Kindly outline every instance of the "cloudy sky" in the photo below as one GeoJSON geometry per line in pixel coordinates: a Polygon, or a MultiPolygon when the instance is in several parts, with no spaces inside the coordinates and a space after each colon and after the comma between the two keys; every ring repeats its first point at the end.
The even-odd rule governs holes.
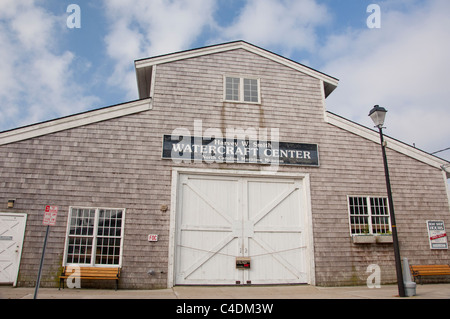
{"type": "MultiPolygon", "coordinates": [[[[450,1],[446,0],[147,0],[0,0],[0,131],[6,130],[88,110],[138,99],[133,60],[214,44],[237,40],[244,40],[328,74],[340,80],[340,85],[327,100],[327,110],[369,127],[373,126],[367,115],[373,105],[378,104],[388,109],[385,133],[428,152],[435,152],[450,147],[450,106],[446,82],[450,69],[447,59],[450,55],[450,1]],[[80,28],[72,27],[76,12],[67,8],[74,3],[80,8],[80,28]],[[380,13],[367,9],[376,4],[380,13]]],[[[450,149],[435,155],[450,160],[450,149]]]]}

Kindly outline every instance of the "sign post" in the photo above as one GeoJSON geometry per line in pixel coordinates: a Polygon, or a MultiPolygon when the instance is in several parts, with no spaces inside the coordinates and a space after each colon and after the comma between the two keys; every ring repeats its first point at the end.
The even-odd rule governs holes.
{"type": "Polygon", "coordinates": [[[42,253],[38,275],[35,288],[34,299],[38,298],[37,297],[38,291],[40,284],[41,274],[44,260],[45,252],[50,226],[54,226],[56,222],[56,219],[58,208],[57,206],[46,206],[44,214],[43,225],[47,225],[46,232],[42,253]]]}

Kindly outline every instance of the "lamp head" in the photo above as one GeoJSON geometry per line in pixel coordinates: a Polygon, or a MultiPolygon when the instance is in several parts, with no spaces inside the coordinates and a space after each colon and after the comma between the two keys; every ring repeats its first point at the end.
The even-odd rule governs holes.
{"type": "Polygon", "coordinates": [[[380,105],[375,105],[373,109],[370,111],[369,115],[373,121],[376,127],[377,126],[378,128],[382,128],[384,123],[385,118],[387,111],[385,108],[378,106],[380,105]]]}

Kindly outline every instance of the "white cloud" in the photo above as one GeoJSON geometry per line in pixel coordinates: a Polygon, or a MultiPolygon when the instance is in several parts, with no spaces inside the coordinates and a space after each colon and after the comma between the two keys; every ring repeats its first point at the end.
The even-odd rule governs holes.
{"type": "Polygon", "coordinates": [[[36,4],[31,0],[18,1],[8,0],[3,0],[0,4],[0,68],[0,130],[8,129],[74,113],[84,110],[98,99],[83,95],[81,87],[70,81],[72,72],[71,65],[74,59],[74,54],[68,51],[58,52],[58,39],[65,26],[65,19],[61,16],[55,16],[36,4]]]}
{"type": "Polygon", "coordinates": [[[232,24],[220,30],[222,39],[230,40],[242,39],[266,48],[271,47],[278,47],[282,50],[284,55],[290,55],[292,51],[298,51],[302,50],[313,51],[317,48],[317,37],[316,28],[327,24],[330,19],[330,16],[326,6],[317,3],[313,0],[248,0],[240,14],[232,24]]]}
{"type": "Polygon", "coordinates": [[[150,1],[144,0],[135,0],[131,5],[129,1],[113,0],[105,0],[104,4],[108,20],[110,21],[111,27],[105,38],[107,53],[114,61],[115,65],[114,72],[110,78],[110,83],[120,87],[127,92],[127,98],[133,99],[137,97],[133,60],[188,49],[205,28],[210,27],[213,23],[212,17],[215,7],[215,1],[207,0],[184,0],[174,1],[154,0],[150,1]]]}
{"type": "Polygon", "coordinates": [[[431,152],[449,146],[450,138],[450,111],[448,104],[446,80],[450,71],[448,60],[450,53],[450,43],[447,39],[450,31],[450,21],[447,14],[450,9],[450,2],[443,0],[423,1],[420,7],[417,2],[409,7],[404,1],[397,8],[392,8],[388,2],[380,3],[382,23],[381,29],[349,30],[346,33],[332,36],[320,53],[328,61],[321,70],[340,79],[340,85],[327,101],[328,109],[365,125],[372,126],[367,114],[376,103],[388,108],[387,127],[386,133],[410,144],[415,143],[418,147],[431,152]]]}

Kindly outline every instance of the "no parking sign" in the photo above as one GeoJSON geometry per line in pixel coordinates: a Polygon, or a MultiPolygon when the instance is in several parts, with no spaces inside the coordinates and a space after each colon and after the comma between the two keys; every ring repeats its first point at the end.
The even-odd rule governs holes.
{"type": "Polygon", "coordinates": [[[58,210],[58,206],[51,206],[49,205],[45,207],[44,217],[43,221],[43,225],[54,226],[56,222],[56,219],[58,210]]]}

